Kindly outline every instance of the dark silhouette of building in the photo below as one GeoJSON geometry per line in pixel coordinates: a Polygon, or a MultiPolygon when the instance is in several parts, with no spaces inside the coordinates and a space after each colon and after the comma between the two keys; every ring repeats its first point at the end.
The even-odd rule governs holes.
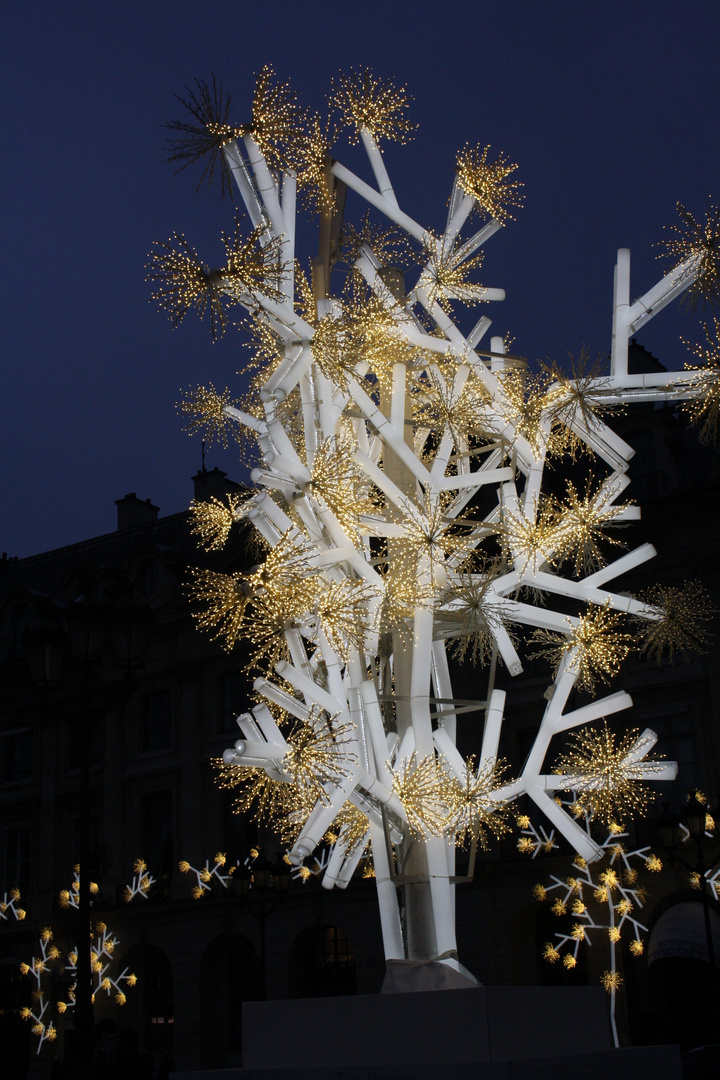
{"type": "MultiPolygon", "coordinates": [[[[231,570],[257,561],[242,530],[221,553],[204,553],[195,543],[188,512],[158,518],[158,507],[131,494],[118,499],[118,531],[28,559],[3,559],[0,565],[0,804],[2,815],[0,890],[19,889],[28,918],[0,923],[0,988],[3,1027],[19,1054],[26,1054],[27,1028],[16,1019],[28,990],[17,965],[36,953],[37,929],[50,924],[62,949],[75,943],[74,913],[57,907],[59,889],[69,887],[78,857],[81,818],[86,815],[90,831],[90,877],[100,885],[93,912],[118,936],[117,964],[139,976],[122,1009],[102,992],[94,1012],[136,1035],[138,1053],[173,1060],[182,1068],[227,1066],[241,1061],[242,1000],[379,991],[385,971],[373,881],[357,877],[345,891],[326,892],[315,878],[290,880],[278,840],[232,810],[232,794],[214,784],[212,760],[238,737],[234,717],[252,704],[240,646],[230,654],[195,627],[184,586],[191,565],[231,570]],[[194,876],[178,872],[179,859],[200,868],[218,852],[241,865],[229,890],[215,886],[199,901],[191,897],[194,876]],[[93,613],[105,637],[88,664],[73,656],[73,619],[80,609],[93,613]],[[136,858],[142,858],[157,881],[148,896],[124,905],[121,897],[136,858]],[[90,791],[83,804],[79,738],[84,731],[89,739],[90,791]],[[251,889],[241,867],[257,844],[263,869],[251,889]],[[117,633],[134,634],[130,655],[112,647],[117,633]]],[[[672,403],[637,407],[614,426],[638,450],[631,466],[631,494],[643,507],[643,521],[626,534],[631,547],[651,539],[659,556],[617,587],[635,591],[657,580],[674,586],[698,577],[720,608],[720,582],[716,548],[720,514],[717,453],[702,444],[672,403]]],[[[568,871],[568,847],[534,860],[518,853],[514,836],[477,855],[474,879],[457,887],[458,940],[462,962],[484,983],[517,985],[596,981],[605,964],[600,949],[586,950],[574,972],[542,962],[541,949],[557,928],[547,908],[532,899],[532,883],[568,871]]],[[[633,826],[632,842],[659,847],[653,822],[663,801],[678,803],[689,786],[720,794],[720,686],[717,637],[706,654],[661,667],[637,658],[626,664],[617,685],[631,692],[635,709],[614,719],[619,729],[652,727],[660,737],[658,749],[680,765],[675,790],[663,791],[650,815],[633,826]]],[[[625,957],[621,1023],[624,1041],[698,1041],[702,998],[714,992],[707,959],[674,956],[655,961],[625,957]],[[677,961],[702,992],[683,1010],[674,997],[677,961]]],[[[518,680],[499,675],[509,699],[500,752],[513,768],[522,764],[540,719],[549,672],[535,660],[518,680]]],[[[643,918],[650,931],[679,902],[699,903],[677,863],[652,880],[643,918]]],[[[239,488],[217,469],[194,477],[196,500],[239,488]]],[[[459,742],[465,753],[477,750],[482,721],[472,715],[460,721],[459,742]]],[[[68,977],[58,970],[46,979],[50,1000],[61,999],[68,977]]],[[[458,676],[456,693],[472,698],[473,668],[458,676]]],[[[634,343],[630,363],[658,364],[634,343]]],[[[62,1039],[42,1051],[43,1062],[62,1051],[62,1039]]],[[[458,876],[467,872],[468,853],[458,854],[458,876]]]]}

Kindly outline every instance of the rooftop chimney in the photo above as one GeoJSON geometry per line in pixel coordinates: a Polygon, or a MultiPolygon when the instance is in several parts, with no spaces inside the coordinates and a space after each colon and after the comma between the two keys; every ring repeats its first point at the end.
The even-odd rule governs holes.
{"type": "Polygon", "coordinates": [[[225,495],[244,491],[245,489],[242,485],[228,479],[225,472],[216,467],[211,470],[201,470],[193,477],[194,489],[194,501],[199,502],[209,502],[213,497],[219,500],[225,495]]]}
{"type": "Polygon", "coordinates": [[[118,531],[128,528],[156,521],[158,516],[159,507],[153,505],[149,498],[144,501],[137,498],[136,493],[130,492],[116,502],[118,517],[118,531]]]}

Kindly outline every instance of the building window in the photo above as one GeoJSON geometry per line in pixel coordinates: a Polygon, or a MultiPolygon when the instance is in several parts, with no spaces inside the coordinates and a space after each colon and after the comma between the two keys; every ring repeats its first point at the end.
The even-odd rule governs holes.
{"type": "Polygon", "coordinates": [[[170,748],[172,744],[172,698],[170,690],[159,690],[147,694],[141,704],[141,710],[139,731],[138,748],[140,752],[150,752],[170,748]]]}
{"type": "Polygon", "coordinates": [[[29,825],[17,825],[4,828],[2,834],[2,866],[1,866],[3,889],[8,891],[14,888],[19,890],[22,898],[27,898],[30,886],[30,854],[31,848],[30,835],[31,831],[29,825]]]}
{"type": "Polygon", "coordinates": [[[356,993],[356,977],[354,952],[350,943],[342,931],[333,926],[311,927],[301,933],[292,948],[290,958],[290,984],[295,996],[312,997],[347,995],[356,993]]]}
{"type": "MultiPolygon", "coordinates": [[[[92,809],[88,815],[90,874],[93,880],[97,880],[103,876],[106,868],[103,864],[106,860],[102,839],[100,812],[96,809],[92,809]]],[[[69,821],[70,857],[72,866],[78,865],[81,861],[81,829],[82,815],[78,812],[71,812],[69,821]]]]}
{"type": "Polygon", "coordinates": [[[175,866],[174,823],[173,791],[161,791],[142,796],[140,800],[140,837],[142,848],[137,854],[146,862],[149,872],[158,880],[157,895],[161,898],[165,898],[175,866]]]}
{"type": "Polygon", "coordinates": [[[3,733],[2,738],[2,783],[11,783],[27,780],[32,777],[32,730],[28,727],[3,733]]]}

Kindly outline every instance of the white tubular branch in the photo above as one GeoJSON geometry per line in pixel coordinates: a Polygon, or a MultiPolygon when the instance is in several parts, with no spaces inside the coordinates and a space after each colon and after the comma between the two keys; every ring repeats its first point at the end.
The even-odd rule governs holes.
{"type": "Polygon", "coordinates": [[[396,224],[422,244],[429,235],[426,230],[377,191],[363,181],[339,162],[333,162],[332,171],[335,176],[396,224]]]}
{"type": "Polygon", "coordinates": [[[378,185],[381,196],[395,208],[399,209],[397,200],[384,163],[381,152],[371,133],[365,129],[361,127],[360,135],[378,185]]]}

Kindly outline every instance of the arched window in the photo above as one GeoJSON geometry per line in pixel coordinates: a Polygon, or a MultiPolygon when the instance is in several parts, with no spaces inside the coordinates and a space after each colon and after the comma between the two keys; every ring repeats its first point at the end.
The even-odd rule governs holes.
{"type": "Polygon", "coordinates": [[[121,969],[126,967],[137,976],[137,984],[127,991],[127,1002],[117,1016],[118,1023],[124,1028],[132,1029],[139,1035],[139,1050],[157,1055],[172,1054],[174,1041],[174,983],[171,963],[164,951],[154,944],[145,942],[131,947],[123,957],[120,965],[121,969]]]}
{"type": "Polygon", "coordinates": [[[704,1044],[717,1042],[717,1013],[714,1004],[720,994],[720,974],[717,967],[717,958],[720,954],[720,914],[714,904],[710,903],[708,913],[715,963],[712,967],[709,961],[708,934],[703,903],[693,899],[676,903],[666,909],[657,920],[651,932],[647,952],[652,992],[655,1006],[655,1042],[679,1043],[682,1051],[704,1044]]]}
{"type": "Polygon", "coordinates": [[[30,978],[21,975],[19,961],[10,959],[0,962],[0,1044],[2,1048],[3,1074],[9,1077],[25,1077],[31,1056],[32,1046],[31,1025],[20,1016],[20,1009],[32,1006],[32,984],[30,978]]]}

